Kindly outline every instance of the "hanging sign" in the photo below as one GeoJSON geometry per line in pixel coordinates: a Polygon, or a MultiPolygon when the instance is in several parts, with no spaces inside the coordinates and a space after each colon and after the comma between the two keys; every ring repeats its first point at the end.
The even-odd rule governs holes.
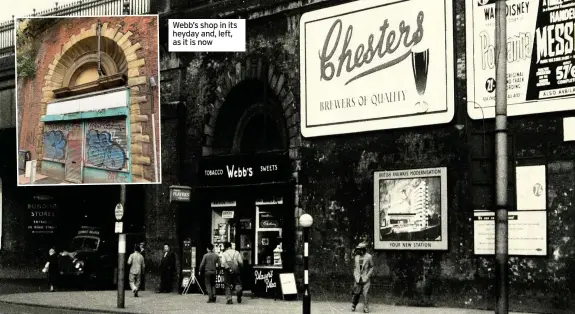
{"type": "Polygon", "coordinates": [[[170,201],[177,202],[190,202],[191,196],[191,187],[183,186],[170,186],[170,201]]]}

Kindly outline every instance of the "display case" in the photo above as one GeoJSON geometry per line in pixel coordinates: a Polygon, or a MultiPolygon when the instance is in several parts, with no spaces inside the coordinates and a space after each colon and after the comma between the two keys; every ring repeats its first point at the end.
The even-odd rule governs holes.
{"type": "Polygon", "coordinates": [[[283,271],[282,250],[282,229],[281,204],[272,204],[268,205],[259,203],[256,207],[256,226],[255,239],[256,243],[255,252],[254,270],[255,282],[253,290],[254,294],[263,297],[268,297],[277,296],[278,292],[278,275],[283,271]]]}

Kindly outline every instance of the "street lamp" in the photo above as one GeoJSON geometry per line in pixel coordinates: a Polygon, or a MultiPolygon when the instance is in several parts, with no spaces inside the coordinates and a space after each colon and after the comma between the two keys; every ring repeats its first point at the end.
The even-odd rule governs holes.
{"type": "Polygon", "coordinates": [[[299,219],[299,223],[303,228],[304,250],[303,264],[304,268],[304,284],[303,307],[303,314],[311,314],[311,298],[309,289],[308,272],[309,265],[308,264],[308,255],[309,229],[313,223],[313,219],[311,215],[307,214],[303,214],[299,219]]]}

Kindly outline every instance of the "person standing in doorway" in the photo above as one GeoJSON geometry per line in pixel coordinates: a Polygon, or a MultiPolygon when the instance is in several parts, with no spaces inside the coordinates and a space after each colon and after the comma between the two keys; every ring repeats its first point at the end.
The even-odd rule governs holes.
{"type": "MultiPolygon", "coordinates": [[[[141,277],[140,287],[140,291],[145,291],[145,280],[146,276],[145,272],[145,268],[142,268],[141,277]]],[[[142,242],[139,244],[140,248],[140,253],[143,257],[145,263],[146,256],[145,243],[146,242],[142,242]]]]}
{"type": "Polygon", "coordinates": [[[226,299],[226,304],[233,304],[231,290],[233,288],[235,288],[238,303],[242,303],[242,290],[241,273],[241,269],[243,265],[243,261],[239,252],[232,248],[230,242],[226,242],[224,245],[224,250],[225,250],[222,254],[221,262],[224,269],[224,280],[226,299]]]}
{"type": "Polygon", "coordinates": [[[51,292],[54,292],[57,285],[58,278],[59,274],[59,259],[54,248],[49,248],[49,255],[47,261],[43,270],[43,272],[47,273],[48,280],[48,284],[51,292]]]}
{"type": "Polygon", "coordinates": [[[134,297],[138,297],[138,293],[140,285],[140,281],[145,264],[143,256],[140,253],[140,248],[137,244],[134,248],[134,252],[130,255],[128,259],[128,263],[130,266],[129,276],[129,280],[130,286],[134,295],[134,297]]]}
{"type": "Polygon", "coordinates": [[[372,256],[367,251],[367,245],[364,243],[360,243],[356,248],[355,252],[354,267],[353,273],[354,277],[353,295],[352,302],[352,311],[355,311],[361,295],[363,295],[364,303],[364,313],[369,313],[368,293],[370,286],[370,280],[373,273],[374,267],[372,256]]]}
{"type": "Polygon", "coordinates": [[[172,292],[173,286],[173,279],[176,268],[176,262],[174,253],[171,250],[169,245],[166,242],[164,245],[164,251],[160,266],[161,276],[160,287],[158,291],[160,293],[168,293],[172,292]]]}
{"type": "Polygon", "coordinates": [[[216,282],[217,268],[221,265],[219,255],[213,252],[214,245],[210,243],[207,248],[207,253],[203,257],[199,269],[199,273],[204,275],[205,284],[208,295],[208,299],[207,303],[216,303],[216,287],[215,289],[216,282]]]}

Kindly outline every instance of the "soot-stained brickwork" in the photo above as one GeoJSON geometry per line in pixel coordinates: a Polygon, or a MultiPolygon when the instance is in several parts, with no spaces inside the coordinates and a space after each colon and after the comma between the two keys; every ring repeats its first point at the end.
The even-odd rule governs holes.
{"type": "MultiPolygon", "coordinates": [[[[401,297],[412,303],[424,304],[446,302],[451,305],[481,307],[493,304],[493,258],[476,256],[473,252],[473,209],[493,207],[493,134],[491,121],[470,121],[465,111],[465,49],[464,6],[460,1],[455,3],[456,113],[453,122],[443,125],[306,139],[299,136],[299,19],[303,12],[340,3],[319,1],[256,2],[252,5],[220,2],[198,8],[180,9],[163,13],[168,18],[247,17],[247,53],[169,53],[164,37],[162,59],[162,108],[165,114],[162,134],[163,152],[173,152],[163,157],[164,184],[154,188],[154,197],[148,207],[147,237],[158,250],[165,239],[177,245],[177,232],[173,229],[178,211],[168,204],[168,187],[173,184],[196,185],[197,159],[213,153],[212,143],[218,112],[227,93],[246,77],[264,78],[284,102],[284,115],[288,121],[293,175],[296,179],[294,220],[305,211],[314,217],[310,248],[311,254],[311,285],[316,293],[347,295],[351,281],[352,250],[360,240],[373,244],[373,171],[435,167],[447,167],[449,250],[432,252],[388,251],[373,251],[376,269],[372,292],[379,298],[401,297]],[[185,111],[185,118],[178,119],[177,110],[185,111]]],[[[549,255],[545,257],[510,257],[510,289],[521,293],[512,295],[512,307],[560,308],[567,306],[574,287],[569,278],[575,268],[575,254],[571,229],[575,227],[573,199],[575,174],[571,157],[575,151],[574,144],[562,140],[562,119],[569,112],[510,119],[510,166],[521,165],[528,159],[536,160],[548,166],[548,201],[549,255]],[[543,293],[547,294],[540,303],[528,301],[543,293]]],[[[514,188],[510,185],[511,207],[514,207],[514,188]]],[[[296,242],[296,248],[301,255],[301,242],[296,242]]],[[[301,278],[301,268],[296,268],[296,277],[301,278]]],[[[165,23],[161,32],[168,32],[165,23]]]]}

